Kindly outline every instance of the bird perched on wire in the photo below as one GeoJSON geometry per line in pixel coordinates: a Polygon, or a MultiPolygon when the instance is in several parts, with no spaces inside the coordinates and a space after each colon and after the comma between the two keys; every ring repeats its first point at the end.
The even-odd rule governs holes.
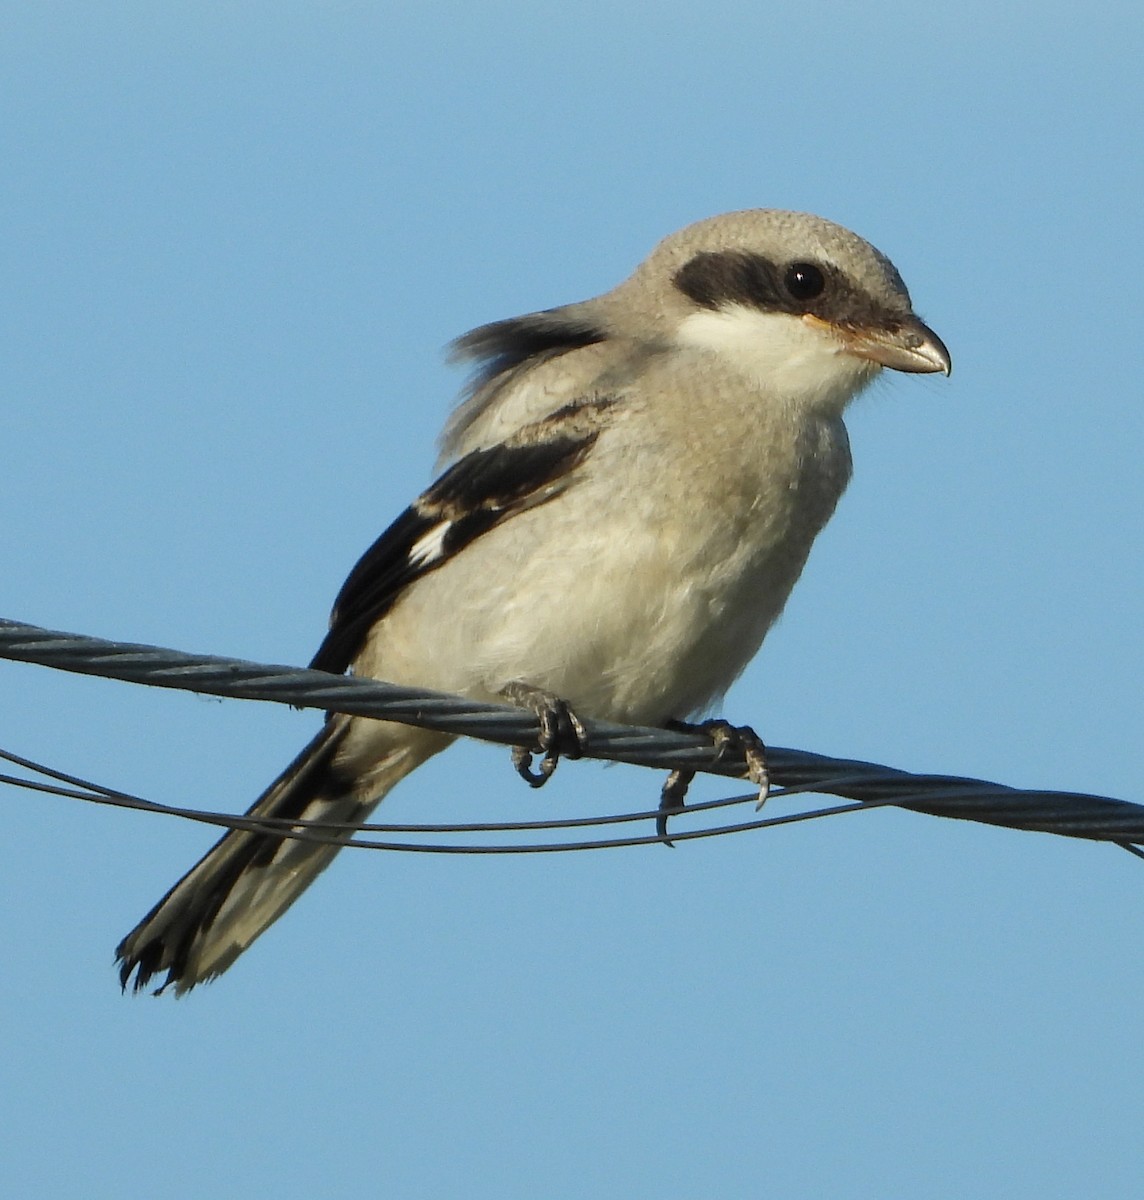
{"type": "MultiPolygon", "coordinates": [[[[834,510],[852,471],[843,410],[882,369],[949,373],[951,359],[941,340],[914,314],[906,287],[891,261],[849,230],[810,214],[752,209],[700,221],[665,239],[623,284],[594,299],[481,326],[453,343],[454,358],[475,365],[475,377],[442,434],[443,473],[365,553],[343,586],[313,667],[491,700],[508,697],[540,715],[545,762],[534,776],[526,749],[516,753],[517,768],[537,783],[550,773],[560,749],[575,751],[578,716],[647,725],[673,724],[710,708],[751,659],[786,602],[817,534],[834,510]]],[[[220,974],[298,897],[332,859],[339,846],[232,830],[182,878],[117,947],[122,984],[142,988],[160,971],[178,994],[220,974]]],[[[250,816],[360,824],[394,785],[452,740],[439,733],[361,717],[330,714],[319,734],[252,806],[250,816]]],[[[766,789],[762,744],[739,730],[752,777],[766,789]]],[[[687,779],[676,776],[666,795],[680,799],[687,779]]]]}

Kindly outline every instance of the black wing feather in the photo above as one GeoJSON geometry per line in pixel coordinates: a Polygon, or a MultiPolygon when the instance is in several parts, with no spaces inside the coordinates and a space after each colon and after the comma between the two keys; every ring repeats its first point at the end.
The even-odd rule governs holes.
{"type": "MultiPolygon", "coordinates": [[[[312,668],[342,674],[350,667],[371,627],[390,609],[403,590],[418,578],[441,565],[483,533],[514,514],[555,496],[571,471],[586,457],[598,435],[598,429],[586,431],[582,428],[537,440],[521,441],[473,451],[454,464],[377,539],[352,570],[335,601],[330,629],[310,664],[312,668]],[[442,530],[439,552],[428,556],[414,553],[420,541],[435,530],[442,530]]],[[[564,410],[532,429],[540,433],[545,425],[558,427],[564,410]]]]}
{"type": "Polygon", "coordinates": [[[450,346],[450,359],[455,362],[474,361],[478,364],[477,371],[465,390],[471,396],[492,380],[527,362],[532,362],[604,341],[608,336],[603,329],[579,316],[576,310],[581,306],[571,305],[494,322],[477,328],[456,339],[450,346]]]}

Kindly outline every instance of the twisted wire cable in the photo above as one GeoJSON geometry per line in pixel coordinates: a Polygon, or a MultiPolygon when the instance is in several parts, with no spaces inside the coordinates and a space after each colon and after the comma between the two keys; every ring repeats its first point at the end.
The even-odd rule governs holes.
{"type": "MultiPolygon", "coordinates": [[[[507,745],[535,746],[539,730],[536,718],[525,710],[366,679],[211,655],[191,654],[151,645],[118,642],[50,630],[0,618],[0,657],[124,681],[218,696],[267,701],[390,720],[507,745]]],[[[1134,843],[1144,841],[1144,806],[1093,794],[1023,789],[966,777],[910,773],[889,766],[770,746],[766,755],[770,777],[777,788],[832,794],[865,806],[887,804],[917,812],[1013,828],[1111,842],[1140,855],[1134,843]]],[[[723,776],[744,777],[747,764],[735,751],[717,754],[709,738],[699,734],[584,720],[587,742],[583,756],[669,770],[684,768],[723,776]]]]}

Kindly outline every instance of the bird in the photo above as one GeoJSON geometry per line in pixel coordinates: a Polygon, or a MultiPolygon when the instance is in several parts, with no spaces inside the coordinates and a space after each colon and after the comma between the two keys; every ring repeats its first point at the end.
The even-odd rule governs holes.
{"type": "MultiPolygon", "coordinates": [[[[595,298],[483,325],[452,342],[452,358],[472,372],[441,436],[437,479],[386,529],[353,568],[339,593],[313,668],[525,706],[541,716],[542,782],[562,750],[573,752],[581,718],[668,727],[710,711],[758,651],[852,475],[845,408],[883,370],[950,374],[951,357],[941,338],[916,315],[906,286],[891,261],[858,235],[820,216],[775,209],[749,209],[700,220],[663,239],[624,282],[595,298]]],[[[168,891],[116,948],[121,987],[183,993],[222,974],[297,899],[334,857],[341,843],[320,843],[238,828],[229,832],[168,891]]],[[[251,807],[249,817],[359,824],[397,783],[453,740],[438,732],[357,716],[328,714],[320,731],[251,807]]],[[[766,787],[762,743],[743,730],[753,776],[766,787]]],[[[530,754],[522,747],[513,760],[527,777],[530,754]]],[[[675,798],[686,788],[686,777],[669,781],[675,798]]]]}

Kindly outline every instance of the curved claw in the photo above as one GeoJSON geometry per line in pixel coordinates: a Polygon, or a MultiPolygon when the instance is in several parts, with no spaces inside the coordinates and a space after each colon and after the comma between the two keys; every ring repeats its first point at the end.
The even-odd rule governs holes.
{"type": "Polygon", "coordinates": [[[587,734],[579,718],[566,702],[553,694],[521,682],[514,682],[502,689],[501,695],[515,704],[530,711],[536,716],[540,726],[535,750],[525,747],[512,747],[512,762],[519,775],[533,788],[541,787],[551,778],[561,757],[576,759],[582,757],[587,744],[587,734]],[[537,752],[543,754],[538,771],[532,771],[532,755],[537,752]]]}
{"type": "Polygon", "coordinates": [[[663,785],[656,824],[657,836],[662,839],[665,846],[674,849],[674,844],[667,837],[667,825],[669,817],[684,808],[687,791],[695,773],[692,769],[681,768],[672,771],[663,785]]]}
{"type": "Polygon", "coordinates": [[[510,751],[514,768],[521,777],[530,787],[537,788],[541,787],[548,781],[555,769],[556,762],[546,755],[542,760],[539,772],[532,771],[533,752],[526,748],[513,746],[510,751]]]}
{"type": "MultiPolygon", "coordinates": [[[[723,719],[715,718],[695,724],[674,720],[666,722],[666,728],[679,732],[704,733],[711,737],[715,750],[715,763],[719,762],[737,749],[745,758],[748,779],[759,787],[757,810],[762,808],[770,791],[764,742],[750,726],[735,726],[723,719]]],[[[678,769],[671,772],[662,790],[656,825],[657,835],[665,840],[665,845],[672,846],[671,840],[666,840],[667,821],[672,811],[683,809],[688,788],[695,774],[694,770],[678,769]]]]}
{"type": "Polygon", "coordinates": [[[760,788],[757,809],[761,809],[766,801],[769,791],[769,778],[766,761],[766,750],[763,741],[750,726],[734,726],[723,720],[716,719],[705,723],[716,745],[716,762],[728,753],[737,750],[743,755],[747,766],[747,778],[760,788]]]}

